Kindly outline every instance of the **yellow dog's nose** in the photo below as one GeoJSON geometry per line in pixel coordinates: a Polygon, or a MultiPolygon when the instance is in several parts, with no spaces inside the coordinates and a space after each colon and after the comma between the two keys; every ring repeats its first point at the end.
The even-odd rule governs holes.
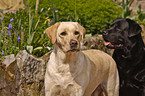
{"type": "Polygon", "coordinates": [[[71,40],[70,42],[70,46],[73,47],[77,47],[78,43],[76,40],[71,40]]]}

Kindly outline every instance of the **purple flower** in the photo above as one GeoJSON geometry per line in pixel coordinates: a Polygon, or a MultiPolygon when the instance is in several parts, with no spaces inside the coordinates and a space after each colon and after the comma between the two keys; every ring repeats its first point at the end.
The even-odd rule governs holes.
{"type": "Polygon", "coordinates": [[[58,11],[59,10],[55,10],[56,14],[58,11]]]}
{"type": "Polygon", "coordinates": [[[23,30],[23,27],[21,27],[21,30],[23,30]]]}
{"type": "Polygon", "coordinates": [[[12,35],[8,29],[8,33],[7,34],[8,36],[12,35]]]}
{"type": "Polygon", "coordinates": [[[5,35],[3,34],[5,33],[1,32],[2,35],[5,35]]]}
{"type": "Polygon", "coordinates": [[[14,29],[15,32],[18,30],[14,29]]]}
{"type": "Polygon", "coordinates": [[[19,43],[21,39],[19,35],[18,37],[18,41],[19,43]]]}
{"type": "Polygon", "coordinates": [[[13,17],[11,20],[10,18],[10,22],[13,22],[14,21],[13,17]]]}
{"type": "Polygon", "coordinates": [[[2,55],[4,55],[4,51],[2,51],[2,55]]]}
{"type": "Polygon", "coordinates": [[[8,30],[12,30],[12,26],[13,25],[9,24],[8,30]]]}
{"type": "Polygon", "coordinates": [[[52,25],[53,21],[53,20],[50,21],[52,25]]]}
{"type": "Polygon", "coordinates": [[[1,20],[2,22],[4,19],[4,17],[2,17],[1,20]]]}
{"type": "Polygon", "coordinates": [[[4,10],[3,13],[4,14],[8,12],[8,10],[4,10]]]}
{"type": "Polygon", "coordinates": [[[16,11],[14,10],[10,12],[14,13],[12,14],[16,14],[16,11]]]}

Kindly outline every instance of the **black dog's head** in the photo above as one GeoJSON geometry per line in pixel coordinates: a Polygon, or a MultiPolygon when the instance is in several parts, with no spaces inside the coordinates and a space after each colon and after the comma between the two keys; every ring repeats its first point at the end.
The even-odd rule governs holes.
{"type": "Polygon", "coordinates": [[[131,38],[136,36],[137,35],[141,33],[141,28],[135,21],[125,18],[121,19],[118,19],[116,20],[111,24],[111,28],[107,29],[108,30],[103,31],[103,37],[106,42],[109,42],[105,44],[108,46],[106,47],[111,48],[116,48],[114,49],[119,48],[123,48],[124,46],[131,45],[132,41],[131,39],[130,41],[131,38]]]}

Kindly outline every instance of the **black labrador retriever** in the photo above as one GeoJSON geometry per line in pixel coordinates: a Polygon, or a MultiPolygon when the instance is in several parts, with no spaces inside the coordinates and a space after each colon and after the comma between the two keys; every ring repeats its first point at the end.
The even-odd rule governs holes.
{"type": "Polygon", "coordinates": [[[116,61],[119,73],[120,79],[120,96],[145,96],[145,48],[141,35],[141,27],[134,21],[130,19],[124,18],[122,19],[118,19],[114,21],[111,25],[111,28],[107,29],[108,30],[103,31],[103,37],[106,42],[109,42],[106,47],[115,49],[113,55],[114,60],[116,61]]]}

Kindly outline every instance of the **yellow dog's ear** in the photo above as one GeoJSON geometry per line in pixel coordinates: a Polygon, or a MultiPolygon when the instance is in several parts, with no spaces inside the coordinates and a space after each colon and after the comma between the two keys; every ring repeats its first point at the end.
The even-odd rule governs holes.
{"type": "Polygon", "coordinates": [[[60,22],[59,22],[57,23],[56,23],[50,27],[47,28],[46,31],[47,34],[52,43],[54,44],[56,40],[56,37],[57,33],[56,35],[58,27],[60,24],[60,22]]]}
{"type": "Polygon", "coordinates": [[[82,39],[85,37],[86,29],[78,23],[76,24],[78,25],[80,32],[81,30],[82,35],[82,39]]]}

